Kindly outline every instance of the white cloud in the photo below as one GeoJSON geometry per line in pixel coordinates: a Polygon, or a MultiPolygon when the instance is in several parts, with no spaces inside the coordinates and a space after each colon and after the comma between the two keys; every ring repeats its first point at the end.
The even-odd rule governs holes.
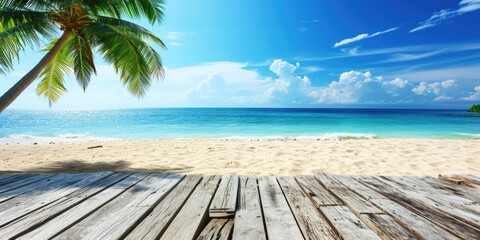
{"type": "Polygon", "coordinates": [[[305,76],[296,76],[294,73],[300,66],[299,62],[294,65],[280,59],[275,59],[270,66],[270,70],[277,75],[278,78],[271,81],[262,93],[248,96],[248,95],[239,96],[232,98],[232,100],[241,103],[273,104],[312,104],[314,99],[312,98],[311,94],[314,88],[311,87],[311,82],[309,78],[305,76]]]}
{"type": "Polygon", "coordinates": [[[413,92],[418,95],[426,95],[432,93],[436,95],[438,95],[443,92],[444,89],[450,88],[454,86],[456,81],[452,79],[453,80],[447,80],[440,82],[426,83],[428,82],[420,82],[420,84],[413,88],[412,91],[413,92]]]}
{"type": "Polygon", "coordinates": [[[463,98],[463,100],[470,101],[476,101],[480,100],[480,85],[475,87],[474,88],[474,92],[473,92],[468,96],[463,98]]]}
{"type": "Polygon", "coordinates": [[[409,84],[407,80],[403,80],[399,78],[394,79],[389,81],[380,76],[375,77],[369,72],[348,71],[341,74],[339,80],[330,82],[327,87],[321,88],[314,93],[318,103],[334,103],[338,104],[355,103],[389,103],[403,101],[402,99],[398,99],[398,97],[403,96],[406,91],[402,89],[409,84]]]}
{"type": "Polygon", "coordinates": [[[396,86],[400,88],[404,88],[408,83],[408,81],[406,80],[402,80],[402,79],[397,77],[393,80],[392,80],[389,82],[388,83],[392,85],[396,86]]]}
{"type": "Polygon", "coordinates": [[[367,33],[360,34],[355,37],[342,40],[341,41],[334,44],[334,46],[335,48],[340,46],[345,45],[350,43],[359,41],[365,39],[373,37],[386,33],[394,31],[400,29],[397,27],[393,28],[391,28],[384,31],[380,31],[372,34],[371,35],[367,33]]]}
{"type": "Polygon", "coordinates": [[[436,26],[442,23],[446,20],[463,14],[469,12],[475,11],[480,9],[480,0],[462,0],[459,4],[459,8],[454,10],[450,9],[444,9],[438,12],[433,13],[431,17],[425,21],[421,22],[419,26],[409,31],[411,33],[422,30],[436,26]]]}

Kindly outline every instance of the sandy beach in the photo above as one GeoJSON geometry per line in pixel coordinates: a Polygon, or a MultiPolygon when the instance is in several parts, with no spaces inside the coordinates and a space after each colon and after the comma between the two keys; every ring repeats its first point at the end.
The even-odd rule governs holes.
{"type": "Polygon", "coordinates": [[[455,140],[451,139],[363,139],[341,140],[288,140],[266,141],[203,139],[168,139],[164,140],[122,140],[67,142],[7,143],[0,144],[0,172],[81,172],[104,171],[139,171],[196,174],[235,175],[287,175],[310,174],[321,172],[336,174],[401,175],[430,175],[464,173],[479,175],[480,169],[480,140],[468,139],[455,140]]]}

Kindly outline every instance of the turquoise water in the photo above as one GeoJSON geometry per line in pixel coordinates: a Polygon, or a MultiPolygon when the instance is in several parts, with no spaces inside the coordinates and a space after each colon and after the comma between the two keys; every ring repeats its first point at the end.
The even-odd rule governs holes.
{"type": "Polygon", "coordinates": [[[43,111],[8,110],[0,115],[0,139],[4,141],[13,141],[58,138],[66,139],[89,138],[117,138],[140,139],[181,138],[203,137],[216,138],[279,138],[288,137],[311,138],[336,138],[349,137],[356,138],[385,137],[440,138],[480,138],[480,117],[466,117],[457,114],[468,114],[464,111],[452,110],[404,110],[382,109],[234,109],[211,109],[207,108],[189,109],[169,109],[147,109],[84,111],[59,110],[43,111]]]}

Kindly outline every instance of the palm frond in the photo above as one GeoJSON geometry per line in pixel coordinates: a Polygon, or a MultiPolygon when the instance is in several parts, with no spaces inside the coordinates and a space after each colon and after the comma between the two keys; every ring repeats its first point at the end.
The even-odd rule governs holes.
{"type": "Polygon", "coordinates": [[[91,12],[95,14],[99,14],[113,17],[117,18],[128,17],[133,19],[138,18],[144,17],[148,19],[152,25],[157,22],[160,23],[162,20],[164,15],[163,0],[104,0],[100,1],[96,0],[83,0],[82,5],[91,12]]]}
{"type": "Polygon", "coordinates": [[[102,24],[109,26],[109,27],[121,32],[124,33],[135,35],[135,36],[144,40],[148,40],[153,42],[157,44],[163,48],[166,48],[164,42],[147,29],[141,26],[131,22],[125,20],[104,16],[96,16],[96,22],[102,24]]]}
{"type": "Polygon", "coordinates": [[[151,77],[159,78],[163,76],[163,67],[159,55],[146,43],[134,35],[130,35],[114,29],[106,25],[96,23],[92,23],[90,27],[86,29],[89,35],[93,37],[98,50],[106,61],[112,64],[129,90],[135,96],[140,97],[144,96],[151,83],[151,77]]]}
{"type": "Polygon", "coordinates": [[[83,89],[85,91],[89,84],[93,73],[96,73],[96,69],[95,69],[92,50],[89,41],[83,33],[74,33],[71,41],[66,44],[66,47],[73,60],[73,66],[75,75],[77,80],[79,84],[83,89]]]}
{"type": "Polygon", "coordinates": [[[32,48],[38,47],[43,38],[51,38],[56,31],[53,25],[45,19],[39,19],[19,24],[15,24],[13,21],[3,22],[0,25],[0,73],[3,74],[12,69],[14,60],[18,58],[20,52],[24,50],[24,46],[28,46],[32,48]]]}
{"type": "MultiPolygon", "coordinates": [[[[41,80],[36,89],[36,94],[45,97],[49,102],[49,107],[55,102],[67,91],[64,85],[64,76],[71,73],[71,66],[73,60],[69,53],[67,48],[63,48],[55,57],[44,69],[40,74],[39,77],[41,80]]],[[[47,52],[53,47],[57,40],[56,38],[43,51],[47,52]]],[[[72,38],[68,40],[72,42],[72,38]]]]}

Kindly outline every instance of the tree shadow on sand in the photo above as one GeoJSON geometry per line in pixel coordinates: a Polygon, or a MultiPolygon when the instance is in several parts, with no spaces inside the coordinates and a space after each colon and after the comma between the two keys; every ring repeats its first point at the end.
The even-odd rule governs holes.
{"type": "MultiPolygon", "coordinates": [[[[79,160],[70,160],[68,161],[58,161],[47,163],[49,164],[27,169],[20,172],[23,173],[78,173],[101,172],[107,171],[116,172],[127,172],[134,173],[132,172],[153,173],[177,173],[175,174],[185,173],[193,167],[178,167],[156,166],[147,166],[139,168],[131,167],[131,163],[127,161],[101,162],[90,162],[79,160]]],[[[0,173],[19,173],[18,171],[12,172],[14,171],[0,171],[0,173]]]]}

